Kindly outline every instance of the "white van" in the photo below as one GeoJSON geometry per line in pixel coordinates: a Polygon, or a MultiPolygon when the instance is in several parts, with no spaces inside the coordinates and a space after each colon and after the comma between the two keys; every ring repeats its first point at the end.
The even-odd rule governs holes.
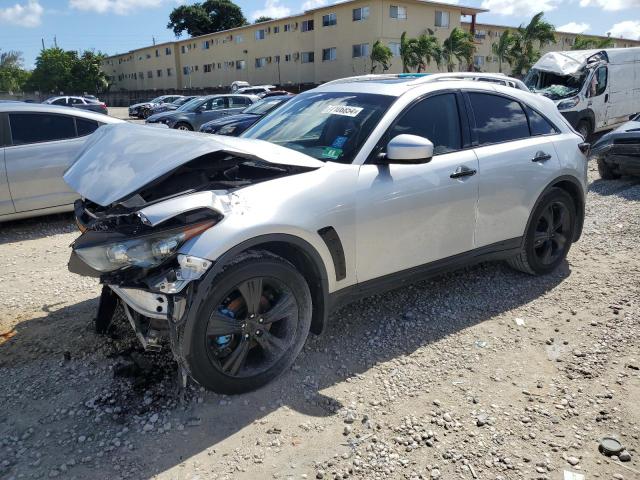
{"type": "Polygon", "coordinates": [[[586,138],[592,133],[613,128],[617,125],[627,121],[640,110],[640,47],[597,50],[581,50],[546,53],[537,61],[524,79],[525,84],[533,91],[553,99],[559,110],[578,132],[586,138]]]}

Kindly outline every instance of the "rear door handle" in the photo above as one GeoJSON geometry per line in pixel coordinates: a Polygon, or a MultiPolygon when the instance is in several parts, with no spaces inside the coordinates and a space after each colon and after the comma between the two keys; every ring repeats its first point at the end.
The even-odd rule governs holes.
{"type": "Polygon", "coordinates": [[[551,155],[548,154],[542,151],[538,151],[535,156],[531,161],[534,162],[543,162],[547,161],[551,159],[551,155]]]}
{"type": "Polygon", "coordinates": [[[461,178],[463,177],[472,176],[476,174],[478,170],[472,169],[468,167],[463,165],[463,166],[456,167],[458,168],[450,175],[450,178],[455,179],[461,178]]]}

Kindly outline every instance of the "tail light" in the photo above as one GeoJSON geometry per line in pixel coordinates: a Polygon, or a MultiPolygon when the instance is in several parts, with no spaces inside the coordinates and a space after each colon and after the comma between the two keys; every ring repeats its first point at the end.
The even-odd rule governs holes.
{"type": "Polygon", "coordinates": [[[583,142],[579,144],[578,147],[583,154],[588,155],[590,151],[591,144],[587,142],[583,142]]]}

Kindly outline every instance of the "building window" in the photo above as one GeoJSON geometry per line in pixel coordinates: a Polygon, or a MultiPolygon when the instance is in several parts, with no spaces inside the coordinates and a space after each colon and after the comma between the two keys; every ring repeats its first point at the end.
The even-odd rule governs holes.
{"type": "Polygon", "coordinates": [[[310,52],[302,52],[301,55],[301,62],[304,63],[314,63],[314,52],[312,51],[310,52]]]}
{"type": "Polygon", "coordinates": [[[291,60],[291,54],[285,54],[285,62],[290,62],[291,60]]]}
{"type": "Polygon", "coordinates": [[[323,15],[322,19],[322,23],[323,27],[333,26],[337,25],[337,17],[335,13],[329,13],[331,14],[323,15]]]}
{"type": "Polygon", "coordinates": [[[206,40],[202,42],[202,48],[205,49],[205,50],[210,48],[210,44],[209,40],[206,40]]]}
{"type": "Polygon", "coordinates": [[[258,68],[262,68],[267,65],[267,61],[266,57],[255,58],[255,67],[258,68]]]}
{"type": "Polygon", "coordinates": [[[314,30],[314,20],[305,20],[302,22],[302,26],[301,28],[302,32],[305,32],[314,30]]]}
{"type": "Polygon", "coordinates": [[[173,75],[172,68],[168,68],[166,69],[167,73],[167,77],[171,77],[173,75]]]}
{"type": "Polygon", "coordinates": [[[403,6],[399,6],[391,5],[390,8],[390,17],[396,19],[407,19],[407,8],[403,6]]]}
{"type": "Polygon", "coordinates": [[[279,64],[281,59],[280,55],[276,55],[275,57],[274,55],[274,62],[278,64],[279,64]]]}
{"type": "Polygon", "coordinates": [[[356,8],[352,10],[352,20],[355,21],[359,21],[366,20],[369,16],[369,7],[359,7],[361,8],[356,8]]]}
{"type": "Polygon", "coordinates": [[[238,44],[243,43],[244,39],[243,35],[239,34],[238,33],[235,37],[235,43],[238,44]]]}
{"type": "Polygon", "coordinates": [[[184,53],[186,52],[185,45],[181,45],[181,53],[185,54],[184,53]]]}
{"type": "Polygon", "coordinates": [[[210,73],[212,71],[212,67],[211,64],[205,64],[204,63],[203,68],[204,73],[210,73]]]}
{"type": "Polygon", "coordinates": [[[398,42],[389,42],[388,46],[392,53],[394,57],[399,57],[400,55],[400,48],[401,44],[398,42]]]}
{"type": "Polygon", "coordinates": [[[284,27],[284,32],[289,32],[291,29],[291,24],[285,24],[284,27]]]}
{"type": "Polygon", "coordinates": [[[438,27],[444,27],[448,28],[449,26],[449,12],[441,11],[436,11],[435,14],[435,26],[438,27]]]}
{"type": "MultiPolygon", "coordinates": [[[[487,32],[482,30],[479,30],[474,33],[474,38],[477,40],[483,40],[486,38],[487,34],[487,32]]],[[[437,14],[436,16],[436,21],[437,19],[437,14]]]]}
{"type": "Polygon", "coordinates": [[[244,60],[238,60],[235,62],[236,70],[242,70],[246,69],[246,61],[244,60]]]}
{"type": "Polygon", "coordinates": [[[217,64],[217,68],[220,69],[222,68],[222,64],[220,62],[217,64]]]}
{"type": "Polygon", "coordinates": [[[255,39],[258,40],[264,40],[265,38],[266,33],[265,29],[260,29],[255,31],[255,39]]]}
{"type": "Polygon", "coordinates": [[[159,49],[156,49],[155,52],[155,56],[158,57],[160,56],[159,51],[159,49]]]}
{"type": "Polygon", "coordinates": [[[166,47],[165,50],[165,54],[167,55],[171,55],[172,53],[172,51],[170,47],[166,47]]]}
{"type": "Polygon", "coordinates": [[[139,72],[139,74],[138,75],[141,80],[144,79],[144,72],[139,72]]]}
{"type": "Polygon", "coordinates": [[[147,74],[147,78],[153,78],[153,73],[152,71],[148,71],[147,74]]]}
{"type": "Polygon", "coordinates": [[[188,66],[184,66],[183,69],[183,74],[185,75],[189,75],[189,68],[188,66]]]}
{"type": "Polygon", "coordinates": [[[161,69],[158,69],[156,72],[156,76],[158,77],[162,77],[162,73],[163,73],[161,69]]]}
{"type": "Polygon", "coordinates": [[[483,56],[474,56],[473,62],[475,66],[483,66],[485,63],[485,57],[483,56]]]}
{"type": "Polygon", "coordinates": [[[151,54],[149,53],[146,54],[146,59],[150,59],[151,58],[151,54]]]}
{"type": "Polygon", "coordinates": [[[328,61],[332,61],[336,60],[337,56],[336,47],[331,47],[333,48],[326,48],[322,50],[322,60],[323,62],[328,61]]]}
{"type": "Polygon", "coordinates": [[[352,52],[352,57],[354,58],[365,57],[369,55],[369,45],[368,43],[365,43],[361,44],[353,45],[352,52]]]}
{"type": "Polygon", "coordinates": [[[275,34],[279,33],[280,29],[280,27],[278,26],[274,26],[273,29],[273,33],[275,34]]]}

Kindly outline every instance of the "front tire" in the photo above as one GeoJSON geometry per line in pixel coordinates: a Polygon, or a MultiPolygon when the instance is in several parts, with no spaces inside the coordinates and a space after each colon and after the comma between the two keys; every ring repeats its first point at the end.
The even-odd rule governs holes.
{"type": "Polygon", "coordinates": [[[598,171],[602,179],[609,180],[620,179],[621,175],[615,171],[601,159],[597,160],[598,171]]]}
{"type": "Polygon", "coordinates": [[[216,278],[208,296],[202,304],[191,324],[184,326],[190,330],[188,352],[185,358],[192,377],[207,389],[223,394],[236,394],[248,392],[264,386],[291,366],[304,345],[310,329],[312,313],[312,301],[308,286],[303,276],[287,261],[268,252],[251,252],[225,268],[216,278]]]}
{"type": "Polygon", "coordinates": [[[190,124],[183,122],[179,122],[181,123],[176,124],[174,128],[178,130],[187,131],[193,131],[193,129],[190,124]]]}
{"type": "Polygon", "coordinates": [[[507,260],[508,264],[515,269],[533,275],[543,275],[552,272],[564,261],[570,249],[573,240],[576,221],[576,208],[572,197],[564,190],[557,188],[553,188],[547,192],[534,210],[531,221],[526,233],[522,250],[517,256],[507,260]]]}

